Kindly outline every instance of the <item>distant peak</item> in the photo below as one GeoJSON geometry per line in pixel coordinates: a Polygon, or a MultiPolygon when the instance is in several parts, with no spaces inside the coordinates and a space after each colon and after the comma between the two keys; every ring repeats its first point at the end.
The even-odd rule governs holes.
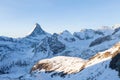
{"type": "Polygon", "coordinates": [[[37,22],[34,27],[34,29],[30,35],[28,36],[33,36],[34,37],[38,35],[45,34],[46,33],[37,22]]]}
{"type": "Polygon", "coordinates": [[[71,33],[67,30],[64,30],[63,32],[67,33],[71,33]]]}
{"type": "Polygon", "coordinates": [[[72,34],[67,30],[66,30],[61,33],[62,34],[72,34]]]}
{"type": "Polygon", "coordinates": [[[33,33],[35,31],[43,31],[41,27],[37,22],[34,27],[33,33]]]}
{"type": "Polygon", "coordinates": [[[120,24],[114,24],[116,25],[112,26],[113,29],[120,28],[120,24]]]}
{"type": "Polygon", "coordinates": [[[102,27],[98,28],[98,30],[107,30],[112,28],[108,26],[100,26],[102,27]]]}
{"type": "Polygon", "coordinates": [[[41,28],[41,26],[37,23],[35,23],[35,29],[37,27],[41,28]]]}
{"type": "Polygon", "coordinates": [[[40,26],[38,23],[35,23],[35,25],[39,25],[40,26]]]}

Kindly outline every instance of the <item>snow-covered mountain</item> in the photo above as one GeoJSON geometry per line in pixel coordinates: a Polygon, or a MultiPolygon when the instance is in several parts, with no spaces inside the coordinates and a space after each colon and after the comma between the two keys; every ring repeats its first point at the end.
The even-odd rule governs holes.
{"type": "Polygon", "coordinates": [[[0,36],[0,80],[63,80],[99,80],[103,79],[104,80],[118,80],[120,79],[118,75],[119,67],[119,62],[118,58],[116,63],[116,57],[119,58],[119,54],[118,57],[115,55],[119,53],[118,47],[120,46],[118,42],[120,41],[120,28],[118,25],[112,28],[107,27],[103,27],[100,29],[92,30],[94,29],[88,29],[80,30],[80,32],[75,32],[72,34],[68,31],[66,30],[59,34],[56,33],[52,34],[48,33],[42,29],[40,25],[37,22],[34,27],[35,27],[33,31],[28,35],[26,37],[20,38],[13,38],[0,36]],[[118,43],[117,47],[111,48],[115,43],[118,43]],[[113,72],[115,77],[111,77],[113,72]],[[109,51],[107,52],[107,54],[105,50],[109,51]],[[116,54],[113,56],[111,55],[116,54]],[[112,51],[117,51],[115,52],[112,51]],[[113,65],[115,64],[116,66],[113,65]]]}
{"type": "Polygon", "coordinates": [[[30,77],[34,77],[36,79],[41,79],[41,80],[45,78],[45,80],[119,80],[120,74],[120,56],[120,43],[118,43],[111,48],[105,51],[101,52],[100,52],[89,59],[87,60],[82,60],[81,58],[71,57],[66,57],[60,56],[49,59],[45,59],[40,61],[34,66],[33,66],[31,74],[33,75],[30,77]]]}

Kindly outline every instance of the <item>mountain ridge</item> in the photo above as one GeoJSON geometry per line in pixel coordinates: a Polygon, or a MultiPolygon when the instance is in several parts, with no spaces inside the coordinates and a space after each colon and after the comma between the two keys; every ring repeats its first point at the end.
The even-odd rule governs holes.
{"type": "MultiPolygon", "coordinates": [[[[35,26],[34,30],[29,35],[22,38],[14,38],[4,37],[0,37],[0,79],[3,80],[4,78],[10,80],[18,79],[19,80],[23,79],[28,80],[30,79],[35,80],[43,79],[44,80],[48,80],[48,76],[51,79],[52,80],[56,80],[60,79],[60,80],[64,79],[69,80],[75,80],[73,79],[79,80],[79,75],[83,76],[85,76],[81,78],[84,80],[88,79],[89,80],[101,80],[102,77],[102,80],[107,79],[103,75],[103,74],[110,75],[112,76],[112,72],[115,72],[115,80],[119,80],[117,72],[119,72],[116,70],[119,70],[117,64],[120,61],[115,56],[113,62],[114,62],[116,66],[112,66],[112,68],[117,71],[114,71],[108,67],[110,65],[110,61],[112,57],[108,60],[97,64],[93,64],[92,66],[88,67],[85,69],[85,65],[82,66],[75,69],[74,68],[73,66],[77,67],[77,60],[79,63],[79,59],[75,59],[75,62],[70,61],[76,57],[77,57],[87,61],[89,60],[91,62],[86,63],[86,65],[91,63],[92,61],[94,62],[98,57],[98,61],[103,61],[99,58],[103,58],[108,57],[109,53],[107,53],[104,55],[98,53],[107,50],[120,41],[120,32],[119,27],[118,27],[114,29],[102,29],[100,30],[86,29],[79,32],[76,32],[72,34],[68,31],[64,31],[63,33],[59,34],[56,33],[52,34],[45,32],[38,23],[35,26]],[[34,73],[30,74],[31,68],[40,61],[46,59],[47,59],[54,62],[49,62],[51,63],[55,62],[59,64],[60,65],[55,64],[56,68],[58,68],[55,73],[50,71],[50,74],[48,71],[44,74],[44,70],[42,71],[43,72],[37,71],[34,73]],[[62,65],[65,67],[61,67],[60,61],[62,61],[62,65]],[[78,72],[79,73],[71,74],[71,73],[75,73],[74,72],[74,70],[78,72]],[[45,78],[34,77],[35,76],[41,76],[45,78]],[[70,74],[63,73],[64,72],[70,72],[70,73],[70,74]],[[66,65],[71,66],[70,68],[66,67],[66,65]],[[59,72],[59,70],[63,70],[63,72],[59,72]],[[97,71],[98,72],[93,73],[93,71],[97,71]],[[101,74],[103,70],[105,73],[101,74]],[[106,73],[110,71],[110,74],[106,73]],[[107,67],[105,71],[106,64],[107,66],[107,67]],[[63,56],[64,57],[59,57],[59,56],[63,56]],[[72,58],[67,58],[67,57],[71,57],[72,58]],[[57,58],[57,61],[54,59],[57,58]],[[87,76],[87,75],[91,75],[92,76],[87,76]],[[101,66],[100,70],[99,66],[101,66]],[[40,73],[40,75],[36,73],[40,73]],[[50,76],[52,73],[52,77],[50,76]],[[117,61],[117,62],[114,61],[118,60],[117,61]],[[46,75],[46,77],[43,76],[46,75]]],[[[46,65],[42,63],[42,68],[46,68],[48,67],[46,65]]],[[[114,79],[110,79],[107,75],[106,77],[109,78],[106,80],[114,80],[114,79]]],[[[116,50],[118,48],[115,48],[111,50],[112,53],[112,50],[116,50]]],[[[54,65],[52,69],[56,69],[54,67],[54,65]]],[[[52,68],[50,67],[49,67],[48,68],[52,68]]]]}

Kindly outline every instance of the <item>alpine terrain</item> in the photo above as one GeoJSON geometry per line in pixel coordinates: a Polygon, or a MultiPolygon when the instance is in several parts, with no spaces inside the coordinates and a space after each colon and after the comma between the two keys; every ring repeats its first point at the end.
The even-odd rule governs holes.
{"type": "Polygon", "coordinates": [[[94,29],[82,29],[78,32],[74,32],[73,34],[66,30],[59,34],[57,33],[51,34],[43,30],[40,25],[37,22],[34,27],[35,27],[33,31],[28,35],[22,38],[14,38],[2,36],[0,36],[0,80],[120,80],[120,25],[116,25],[111,27],[104,26],[98,29],[92,30],[94,29]]]}

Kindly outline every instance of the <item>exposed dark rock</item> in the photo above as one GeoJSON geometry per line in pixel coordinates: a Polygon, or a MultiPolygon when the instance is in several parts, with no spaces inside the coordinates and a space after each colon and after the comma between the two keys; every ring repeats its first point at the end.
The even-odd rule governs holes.
{"type": "Polygon", "coordinates": [[[76,41],[75,38],[68,38],[70,39],[66,38],[64,39],[69,42],[73,42],[76,41]]]}
{"type": "Polygon", "coordinates": [[[84,65],[86,61],[80,60],[82,59],[78,58],[74,57],[76,58],[69,57],[59,56],[54,58],[41,60],[38,62],[36,62],[38,63],[34,65],[30,72],[31,73],[36,72],[36,69],[38,72],[38,69],[41,73],[41,70],[45,70],[45,73],[51,73],[52,77],[55,76],[59,76],[64,77],[64,75],[69,74],[74,74],[84,69],[85,65],[84,65]],[[70,61],[69,64],[65,64],[69,61],[70,61]],[[78,67],[74,68],[76,67],[74,66],[80,66],[78,67]]]}
{"type": "Polygon", "coordinates": [[[13,42],[14,41],[13,38],[10,38],[0,37],[0,41],[8,41],[13,42]]]}
{"type": "Polygon", "coordinates": [[[119,31],[120,31],[120,27],[119,27],[117,28],[116,28],[112,34],[113,35],[119,31]]]}
{"type": "Polygon", "coordinates": [[[99,31],[95,31],[95,34],[102,35],[104,35],[104,33],[99,31]]]}
{"type": "Polygon", "coordinates": [[[114,57],[112,59],[109,66],[111,69],[114,69],[119,72],[119,77],[120,75],[120,53],[118,54],[114,57]]]}
{"type": "Polygon", "coordinates": [[[32,71],[44,69],[47,71],[51,71],[52,65],[50,62],[45,63],[41,62],[40,64],[39,62],[34,66],[33,66],[30,72],[31,74],[32,71]]]}
{"type": "Polygon", "coordinates": [[[80,31],[82,32],[75,32],[73,35],[79,39],[82,40],[86,40],[94,38],[94,36],[98,34],[98,35],[102,35],[103,37],[104,33],[103,32],[97,31],[90,29],[86,29],[84,30],[80,31]]]}
{"type": "Polygon", "coordinates": [[[80,33],[75,32],[73,35],[80,40],[84,40],[84,38],[80,38],[82,37],[78,34],[80,33]]]}
{"type": "Polygon", "coordinates": [[[40,47],[40,51],[45,52],[49,49],[47,49],[48,47],[48,37],[46,37],[46,38],[41,41],[43,41],[39,47],[40,47]]]}
{"type": "Polygon", "coordinates": [[[46,33],[37,22],[35,25],[35,28],[32,33],[28,36],[26,37],[35,37],[39,35],[46,34],[46,33]]]}
{"type": "Polygon", "coordinates": [[[88,46],[90,47],[94,47],[92,46],[98,45],[106,41],[110,41],[111,40],[111,36],[109,35],[107,36],[106,36],[98,38],[91,42],[92,43],[88,46]]]}
{"type": "Polygon", "coordinates": [[[34,48],[33,52],[37,53],[38,52],[43,52],[44,53],[48,51],[48,45],[49,47],[48,42],[48,37],[44,38],[40,43],[41,44],[38,43],[33,45],[32,47],[34,48]],[[38,46],[38,44],[39,44],[39,45],[38,46]]]}
{"type": "Polygon", "coordinates": [[[69,42],[73,42],[77,40],[75,38],[70,32],[66,30],[64,31],[60,34],[60,38],[61,36],[65,41],[69,42]]]}
{"type": "Polygon", "coordinates": [[[50,50],[54,53],[52,54],[56,54],[61,52],[65,50],[65,45],[61,42],[59,41],[57,37],[58,35],[57,34],[53,34],[51,37],[47,37],[43,39],[40,43],[40,44],[41,45],[35,46],[33,51],[36,53],[37,52],[44,52],[44,53],[50,50]]]}
{"type": "Polygon", "coordinates": [[[56,72],[52,74],[51,73],[51,77],[54,77],[59,76],[64,78],[64,77],[69,74],[62,72],[56,72]]]}
{"type": "Polygon", "coordinates": [[[58,40],[57,35],[58,34],[53,34],[52,37],[49,38],[48,41],[49,46],[51,51],[55,54],[59,53],[65,50],[65,45],[61,42],[58,40]]]}

